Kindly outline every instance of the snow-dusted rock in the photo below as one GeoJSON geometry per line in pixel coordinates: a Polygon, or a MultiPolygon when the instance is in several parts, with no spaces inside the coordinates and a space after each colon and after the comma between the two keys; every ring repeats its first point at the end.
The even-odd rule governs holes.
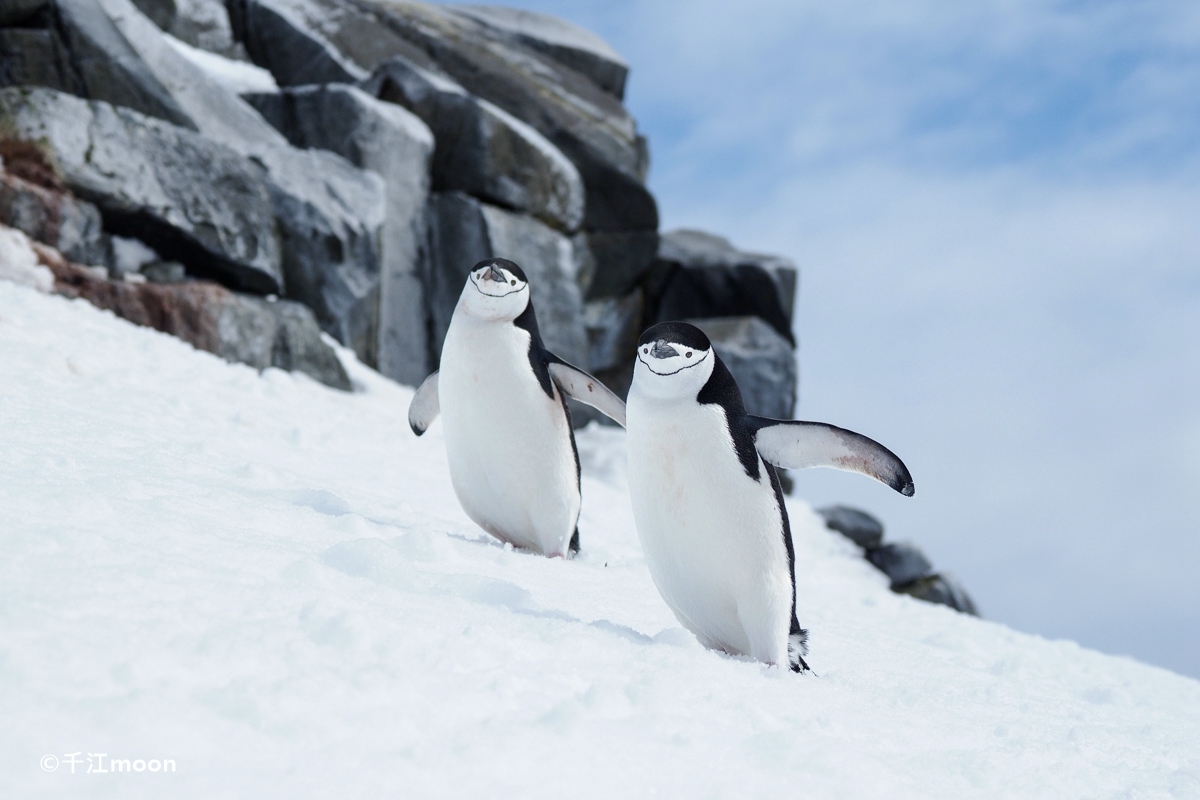
{"type": "Polygon", "coordinates": [[[491,203],[529,213],[556,228],[571,233],[582,221],[584,206],[583,184],[573,164],[537,131],[491,103],[472,96],[452,80],[397,56],[382,63],[363,87],[379,98],[408,108],[428,124],[437,142],[433,162],[433,186],[436,191],[462,191],[491,203]]]}
{"type": "MultiPolygon", "coordinates": [[[[56,248],[73,261],[88,264],[105,264],[109,258],[107,238],[103,232],[100,212],[96,206],[73,197],[63,189],[38,185],[11,173],[10,168],[21,164],[10,157],[0,173],[0,222],[19,230],[36,240],[56,248]]],[[[28,148],[30,157],[40,153],[34,148],[28,148]]]]}
{"type": "Polygon", "coordinates": [[[543,340],[550,350],[571,363],[582,366],[587,359],[587,340],[584,328],[582,303],[575,279],[571,243],[568,238],[535,219],[483,203],[459,192],[432,194],[430,203],[431,245],[429,288],[435,354],[440,358],[441,344],[470,269],[480,260],[500,256],[515,261],[527,274],[543,340]]]}
{"type": "Polygon", "coordinates": [[[250,105],[226,89],[218,78],[206,71],[207,61],[198,62],[182,54],[129,0],[100,0],[150,69],[197,122],[201,133],[250,157],[264,167],[280,234],[285,295],[312,307],[324,329],[355,352],[364,362],[375,365],[379,333],[380,253],[382,230],[387,211],[384,185],[378,175],[360,169],[332,151],[295,148],[250,105]]]}
{"type": "Polygon", "coordinates": [[[241,47],[234,40],[228,12],[224,0],[133,0],[141,12],[147,16],[157,27],[184,42],[203,51],[228,56],[244,55],[241,47]]]}
{"type": "Polygon", "coordinates": [[[792,419],[795,405],[797,369],[794,351],[790,343],[759,318],[751,316],[696,319],[688,320],[704,331],[738,383],[748,412],[755,415],[779,419],[792,419]]]}
{"type": "Polygon", "coordinates": [[[601,88],[619,100],[623,98],[629,67],[627,62],[606,42],[594,33],[557,17],[523,9],[495,6],[472,5],[468,6],[453,6],[454,10],[483,22],[489,26],[510,35],[517,40],[586,76],[601,88]]]}
{"type": "Polygon", "coordinates": [[[0,37],[0,85],[30,85],[41,86],[129,108],[183,127],[194,128],[194,123],[145,65],[96,0],[48,0],[45,7],[22,21],[21,27],[6,30],[0,37]]]}
{"type": "Polygon", "coordinates": [[[101,208],[107,230],[136,237],[184,263],[193,274],[219,278],[233,286],[264,293],[279,292],[283,283],[280,246],[276,233],[270,193],[262,168],[238,153],[192,132],[108,103],[88,101],[46,89],[0,89],[0,124],[7,137],[45,146],[69,190],[101,208]]]}
{"type": "Polygon", "coordinates": [[[382,374],[409,385],[417,386],[430,371],[425,292],[421,279],[421,262],[426,234],[425,204],[429,193],[429,167],[435,139],[423,122],[405,109],[377,100],[353,86],[331,85],[320,87],[294,87],[281,92],[246,97],[294,146],[329,150],[379,175],[384,180],[387,205],[382,231],[378,343],[375,363],[382,374]]]}
{"type": "Polygon", "coordinates": [[[791,325],[797,274],[793,264],[783,257],[741,252],[721,237],[694,230],[678,230],[661,234],[656,267],[664,276],[656,297],[654,319],[660,321],[690,317],[756,315],[768,323],[790,343],[795,343],[791,325]]]}
{"type": "Polygon", "coordinates": [[[629,114],[616,99],[584,75],[514,37],[512,33],[446,7],[415,3],[336,2],[332,0],[233,0],[234,27],[255,62],[270,69],[280,85],[360,80],[392,56],[402,56],[420,68],[436,68],[448,74],[474,96],[487,100],[538,131],[576,164],[586,191],[584,228],[652,230],[657,227],[657,206],[643,184],[648,164],[646,145],[629,114]]]}

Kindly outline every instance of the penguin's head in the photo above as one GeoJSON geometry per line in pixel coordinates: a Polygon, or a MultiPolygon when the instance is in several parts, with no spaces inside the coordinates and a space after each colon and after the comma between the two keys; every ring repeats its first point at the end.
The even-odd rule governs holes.
{"type": "Polygon", "coordinates": [[[483,260],[474,266],[468,276],[460,301],[466,311],[478,318],[493,321],[510,321],[520,316],[528,305],[530,296],[528,283],[525,273],[516,263],[502,258],[483,260]]]}
{"type": "Polygon", "coordinates": [[[715,358],[709,339],[699,328],[684,322],[665,322],[650,327],[642,335],[638,344],[633,383],[634,388],[647,395],[661,399],[686,398],[694,399],[707,382],[713,371],[715,358]]]}

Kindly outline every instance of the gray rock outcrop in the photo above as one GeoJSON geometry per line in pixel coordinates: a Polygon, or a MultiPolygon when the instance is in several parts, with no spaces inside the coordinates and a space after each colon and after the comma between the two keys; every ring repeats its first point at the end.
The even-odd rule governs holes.
{"type": "Polygon", "coordinates": [[[284,295],[312,307],[324,330],[352,349],[365,364],[377,365],[382,229],[387,213],[385,187],[379,176],[361,169],[330,151],[295,148],[251,106],[219,84],[169,44],[158,29],[127,0],[100,0],[153,74],[172,90],[173,96],[198,124],[202,134],[245,154],[264,167],[281,244],[284,295]]]}
{"type": "Polygon", "coordinates": [[[752,411],[790,417],[796,391],[791,326],[796,270],[785,259],[739,251],[722,238],[690,230],[658,236],[656,203],[644,184],[648,161],[647,144],[621,102],[629,66],[604,40],[561,19],[522,10],[390,0],[9,0],[0,11],[0,80],[26,87],[40,85],[85,98],[88,121],[70,120],[42,142],[25,98],[20,125],[2,138],[43,154],[49,185],[33,173],[30,187],[0,187],[7,214],[76,256],[168,287],[210,277],[236,290],[281,295],[310,307],[321,327],[385,374],[414,386],[436,365],[444,333],[467,271],[477,260],[496,255],[513,258],[529,272],[545,341],[558,354],[591,370],[622,395],[629,385],[635,340],[643,327],[664,319],[699,319],[734,372],[752,411]],[[154,264],[124,267],[109,243],[135,238],[152,247],[154,264]],[[247,57],[273,76],[227,59],[247,57]],[[77,194],[53,193],[56,180],[77,194]]]}
{"type": "Polygon", "coordinates": [[[253,60],[271,71],[280,85],[361,80],[387,59],[399,55],[418,67],[444,72],[474,96],[492,103],[538,131],[576,165],[587,191],[583,227],[592,230],[656,230],[658,218],[655,201],[643,184],[649,162],[646,142],[620,101],[587,76],[558,59],[527,45],[529,30],[521,38],[459,10],[421,3],[320,0],[233,0],[234,27],[253,60]]]}
{"type": "Polygon", "coordinates": [[[430,188],[429,166],[434,145],[433,135],[420,119],[394,104],[382,102],[351,86],[331,85],[316,87],[297,87],[277,93],[246,96],[248,101],[296,147],[328,149],[383,178],[388,203],[382,233],[378,336],[376,363],[381,374],[415,387],[432,371],[424,285],[421,272],[426,238],[425,208],[430,188]]]}
{"type": "Polygon", "coordinates": [[[605,41],[591,32],[557,17],[521,9],[496,6],[471,5],[454,7],[454,9],[514,38],[522,44],[548,56],[588,78],[600,88],[622,101],[629,69],[628,63],[605,41]]]}
{"type": "Polygon", "coordinates": [[[582,74],[470,16],[445,7],[421,3],[353,0],[355,7],[373,12],[392,32],[423,50],[440,68],[476,96],[489,101],[532,126],[561,150],[578,168],[587,193],[583,227],[590,230],[656,229],[658,220],[657,206],[644,184],[649,156],[644,138],[638,134],[635,123],[619,101],[582,74]]]}
{"type": "Polygon", "coordinates": [[[87,101],[49,89],[0,89],[0,137],[41,147],[67,187],[75,194],[99,207],[107,231],[141,239],[160,252],[173,254],[193,274],[221,279],[234,287],[262,293],[279,293],[283,283],[280,245],[275,228],[271,197],[263,169],[243,156],[192,131],[99,101],[87,101]]]}
{"type": "Polygon", "coordinates": [[[383,62],[363,86],[374,95],[409,109],[428,124],[437,142],[432,165],[433,188],[438,191],[461,191],[490,203],[528,213],[567,233],[579,228],[584,212],[583,184],[573,164],[537,131],[489,102],[474,97],[449,78],[421,68],[399,56],[383,62]]]}
{"type": "Polygon", "coordinates": [[[194,123],[145,65],[96,0],[46,0],[41,4],[17,3],[18,7],[30,13],[23,18],[7,13],[11,27],[0,32],[0,86],[40,86],[129,108],[183,127],[194,128],[194,123]]]}

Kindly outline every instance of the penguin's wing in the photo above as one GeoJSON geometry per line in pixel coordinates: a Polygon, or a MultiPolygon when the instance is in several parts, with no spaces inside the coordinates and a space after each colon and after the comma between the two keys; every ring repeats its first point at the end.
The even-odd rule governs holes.
{"type": "Polygon", "coordinates": [[[418,437],[424,433],[440,413],[438,378],[439,373],[436,371],[427,377],[418,389],[411,402],[408,414],[408,420],[411,428],[418,437]]]}
{"type": "Polygon", "coordinates": [[[747,415],[746,420],[753,433],[756,448],[764,460],[776,466],[791,469],[826,467],[862,473],[878,480],[906,496],[913,496],[915,489],[910,473],[901,460],[884,446],[863,435],[828,424],[802,421],[783,421],[747,415]]]}
{"type": "Polygon", "coordinates": [[[548,366],[549,374],[562,393],[571,398],[595,408],[622,426],[626,426],[626,412],[625,403],[596,378],[556,357],[552,357],[548,366]]]}

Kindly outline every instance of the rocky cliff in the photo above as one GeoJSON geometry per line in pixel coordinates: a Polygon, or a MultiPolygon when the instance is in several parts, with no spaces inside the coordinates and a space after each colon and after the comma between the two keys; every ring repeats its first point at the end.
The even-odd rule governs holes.
{"type": "MultiPolygon", "coordinates": [[[[646,186],[648,143],[622,102],[629,66],[607,43],[585,30],[553,17],[511,9],[357,0],[10,0],[0,11],[0,150],[6,166],[0,187],[0,221],[59,251],[68,263],[90,267],[88,282],[151,283],[153,288],[107,287],[81,294],[141,324],[151,324],[229,358],[302,369],[340,387],[345,377],[243,346],[272,324],[214,326],[202,337],[169,314],[146,315],[107,298],[144,295],[175,307],[211,303],[266,309],[305,307],[304,318],[388,377],[414,387],[437,366],[443,336],[468,268],[489,255],[514,259],[530,274],[543,335],[551,348],[625,393],[637,336],[644,327],[664,319],[694,319],[709,333],[741,382],[754,413],[790,418],[796,401],[792,319],[797,270],[783,258],[740,252],[719,236],[695,231],[659,232],[656,202],[646,186]]],[[[60,291],[79,292],[80,281],[60,278],[60,291]]]]}

